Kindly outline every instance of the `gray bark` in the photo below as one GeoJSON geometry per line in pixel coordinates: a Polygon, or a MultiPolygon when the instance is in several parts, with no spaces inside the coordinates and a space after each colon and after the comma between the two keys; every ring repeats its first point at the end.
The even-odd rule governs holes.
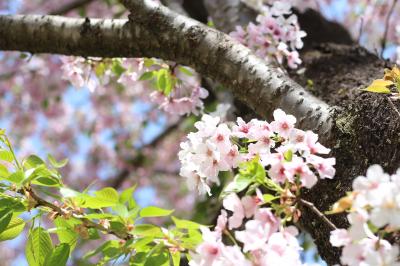
{"type": "Polygon", "coordinates": [[[131,10],[130,20],[77,19],[53,16],[0,16],[0,50],[14,50],[35,53],[49,53],[80,56],[105,57],[156,57],[168,60],[172,60],[184,65],[192,66],[199,73],[212,79],[231,89],[234,95],[250,106],[262,117],[268,117],[274,109],[281,108],[287,112],[296,115],[300,121],[300,127],[314,130],[325,136],[329,133],[331,122],[328,105],[315,97],[274,67],[255,56],[250,50],[234,41],[228,36],[219,31],[207,27],[199,22],[177,14],[162,6],[157,5],[149,1],[124,1],[125,5],[131,10]]]}

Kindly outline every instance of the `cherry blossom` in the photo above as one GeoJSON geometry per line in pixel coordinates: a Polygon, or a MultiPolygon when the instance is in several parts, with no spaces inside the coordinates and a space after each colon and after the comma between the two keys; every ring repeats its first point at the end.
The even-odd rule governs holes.
{"type": "Polygon", "coordinates": [[[281,65],[286,57],[288,67],[295,69],[302,62],[296,49],[301,49],[303,45],[302,38],[306,36],[305,32],[300,30],[296,15],[293,15],[291,10],[292,6],[288,1],[273,1],[270,6],[266,5],[261,1],[244,1],[247,5],[261,13],[256,19],[257,24],[250,22],[245,29],[238,25],[235,30],[229,35],[239,42],[247,46],[255,52],[259,56],[271,62],[278,61],[281,65]]]}
{"type": "Polygon", "coordinates": [[[400,213],[399,188],[398,184],[399,176],[397,171],[394,175],[390,175],[384,172],[381,166],[377,165],[373,165],[368,168],[366,176],[360,176],[353,180],[353,191],[346,198],[352,202],[348,218],[351,226],[347,229],[338,229],[331,232],[330,243],[335,246],[344,246],[341,258],[342,263],[348,265],[400,265],[398,258],[399,253],[399,249],[397,245],[392,245],[386,240],[378,236],[386,233],[397,232],[400,228],[400,213]]]}
{"type": "Polygon", "coordinates": [[[316,154],[327,154],[330,150],[318,142],[318,135],[310,131],[305,132],[295,128],[296,118],[288,114],[278,108],[273,114],[275,120],[270,123],[256,119],[246,122],[239,117],[236,123],[220,123],[221,118],[203,115],[202,120],[194,124],[198,131],[190,133],[187,141],[181,143],[182,150],[178,154],[182,165],[181,175],[186,178],[194,180],[189,183],[200,185],[199,191],[209,191],[209,188],[202,188],[213,183],[219,184],[218,174],[222,171],[232,171],[239,166],[241,162],[247,161],[259,156],[261,164],[265,167],[269,177],[275,182],[282,184],[287,181],[295,183],[298,178],[304,187],[310,188],[315,185],[319,178],[333,178],[335,171],[334,167],[335,163],[335,158],[322,158],[316,154]],[[246,150],[239,146],[235,138],[248,143],[246,150]],[[318,176],[314,174],[313,169],[317,170],[318,176]]]}

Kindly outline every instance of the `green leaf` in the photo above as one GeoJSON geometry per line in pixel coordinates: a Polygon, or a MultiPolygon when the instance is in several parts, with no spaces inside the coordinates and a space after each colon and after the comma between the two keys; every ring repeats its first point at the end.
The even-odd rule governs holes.
{"type": "Polygon", "coordinates": [[[7,227],[0,235],[0,241],[10,240],[16,238],[23,230],[25,226],[25,222],[21,218],[15,217],[13,217],[9,223],[7,227]]]}
{"type": "Polygon", "coordinates": [[[55,248],[49,256],[47,256],[47,257],[44,264],[46,266],[65,266],[68,260],[70,251],[70,247],[69,245],[65,243],[62,243],[56,247],[55,248]]]}
{"type": "Polygon", "coordinates": [[[1,164],[0,165],[0,179],[6,179],[9,175],[9,171],[8,171],[7,167],[1,164]]]}
{"type": "Polygon", "coordinates": [[[97,209],[101,208],[114,206],[119,203],[119,196],[116,190],[110,187],[107,187],[95,192],[95,196],[92,196],[83,194],[79,197],[83,199],[84,203],[80,205],[83,207],[97,209]]]}
{"type": "Polygon", "coordinates": [[[57,227],[57,229],[56,233],[59,239],[60,243],[67,243],[70,247],[71,251],[72,250],[74,249],[77,242],[78,237],[78,233],[76,233],[73,229],[76,224],[80,223],[71,219],[66,220],[61,217],[57,217],[54,221],[54,223],[57,227]]]}
{"type": "Polygon", "coordinates": [[[173,266],[179,266],[180,264],[180,254],[181,256],[180,252],[173,252],[175,253],[169,252],[170,260],[170,265],[173,266]]]}
{"type": "MultiPolygon", "coordinates": [[[[16,198],[8,196],[4,196],[4,198],[0,198],[0,210],[6,209],[10,209],[14,212],[23,212],[27,209],[25,207],[21,202],[19,198],[16,198]]],[[[1,196],[3,196],[2,194],[1,196]]]]}
{"type": "Polygon", "coordinates": [[[267,194],[263,194],[263,197],[264,203],[268,203],[278,198],[280,197],[273,196],[275,195],[267,194]]]}
{"type": "Polygon", "coordinates": [[[193,76],[193,74],[188,68],[181,66],[180,65],[179,69],[181,72],[188,76],[193,76]]]}
{"type": "Polygon", "coordinates": [[[150,72],[146,72],[141,75],[139,79],[139,80],[143,81],[144,80],[150,80],[154,78],[154,71],[148,71],[150,72]]]}
{"type": "Polygon", "coordinates": [[[173,220],[177,228],[188,229],[199,229],[202,225],[192,221],[187,220],[179,219],[173,216],[172,215],[172,220],[173,220]]]}
{"type": "Polygon", "coordinates": [[[124,204],[128,202],[128,205],[129,209],[133,209],[136,205],[136,203],[134,199],[133,194],[136,188],[136,185],[135,185],[131,187],[126,189],[120,194],[119,198],[119,202],[122,204],[124,204]]]}
{"type": "Polygon", "coordinates": [[[31,183],[38,185],[50,187],[60,187],[61,185],[60,180],[58,178],[54,177],[40,177],[36,179],[31,183]]]}
{"type": "Polygon", "coordinates": [[[112,65],[111,69],[114,74],[118,77],[119,77],[127,70],[121,65],[121,61],[118,59],[114,59],[112,63],[112,65]]]}
{"type": "Polygon", "coordinates": [[[102,62],[100,63],[98,63],[95,68],[95,72],[96,76],[100,78],[101,77],[105,74],[106,69],[106,65],[102,62]]]}
{"type": "Polygon", "coordinates": [[[167,75],[168,71],[165,69],[160,69],[157,73],[157,89],[160,91],[164,92],[166,86],[167,80],[167,75]]]}
{"type": "Polygon", "coordinates": [[[293,153],[291,149],[288,150],[283,153],[284,157],[287,162],[291,162],[292,161],[293,153]]]}
{"type": "Polygon", "coordinates": [[[0,211],[0,234],[4,231],[5,231],[10,222],[12,218],[13,214],[12,210],[10,208],[6,208],[0,211]]]}
{"type": "Polygon", "coordinates": [[[148,257],[145,263],[144,262],[144,266],[155,266],[153,265],[162,266],[169,265],[169,257],[167,252],[162,252],[164,253],[153,254],[152,256],[148,257]]]}
{"type": "Polygon", "coordinates": [[[119,241],[115,240],[110,240],[104,243],[96,249],[87,253],[82,257],[85,259],[87,259],[100,253],[102,253],[107,256],[109,257],[113,257],[115,255],[119,252],[120,252],[120,248],[119,241]]]}
{"type": "Polygon", "coordinates": [[[6,161],[9,162],[13,162],[14,158],[11,152],[7,150],[3,149],[0,149],[0,160],[6,161]]]}
{"type": "Polygon", "coordinates": [[[26,177],[23,183],[26,184],[31,182],[38,185],[47,186],[60,186],[61,184],[60,180],[58,176],[54,171],[49,169],[44,165],[39,165],[34,168],[32,168],[25,172],[26,177]]]}
{"type": "Polygon", "coordinates": [[[227,186],[222,193],[221,196],[224,196],[233,193],[237,193],[242,191],[248,187],[253,181],[253,179],[252,179],[247,176],[244,176],[239,174],[237,175],[236,175],[233,181],[227,185],[227,186]]]}
{"type": "Polygon", "coordinates": [[[154,237],[152,236],[148,236],[150,237],[144,237],[136,240],[131,246],[133,248],[137,251],[139,252],[142,251],[147,251],[149,249],[149,245],[148,244],[152,243],[154,241],[154,237]]]}
{"type": "Polygon", "coordinates": [[[372,84],[365,89],[361,89],[364,91],[372,92],[377,93],[390,94],[391,92],[389,88],[388,87],[394,84],[392,81],[380,79],[379,79],[372,81],[372,84]]]}
{"type": "Polygon", "coordinates": [[[119,197],[118,193],[114,188],[110,187],[107,187],[95,192],[94,194],[95,194],[97,198],[106,199],[115,203],[116,203],[119,201],[119,197]]]}
{"type": "Polygon", "coordinates": [[[140,212],[140,216],[143,217],[158,217],[167,216],[174,212],[174,210],[168,210],[152,206],[151,206],[143,208],[140,212]]]}
{"type": "Polygon", "coordinates": [[[137,224],[139,225],[135,225],[133,230],[131,232],[132,234],[140,236],[145,236],[143,237],[149,236],[153,236],[154,238],[163,236],[163,234],[160,228],[156,226],[148,224],[137,224]]]}
{"type": "Polygon", "coordinates": [[[45,262],[46,257],[50,255],[53,251],[52,242],[49,235],[42,227],[38,227],[30,231],[27,244],[26,246],[26,250],[25,254],[28,262],[30,266],[43,266],[45,262]]]}
{"type": "Polygon", "coordinates": [[[66,158],[60,161],[57,161],[52,155],[48,154],[48,159],[51,165],[56,168],[61,168],[65,166],[68,162],[68,159],[66,158]]]}
{"type": "Polygon", "coordinates": [[[155,61],[153,59],[149,58],[145,58],[144,61],[145,68],[146,67],[150,67],[155,64],[155,61]]]}
{"type": "Polygon", "coordinates": [[[23,162],[23,166],[27,169],[36,168],[36,167],[41,165],[45,165],[45,162],[39,157],[35,155],[30,155],[29,157],[25,158],[25,160],[23,162]]]}
{"type": "Polygon", "coordinates": [[[130,261],[130,266],[143,266],[146,260],[147,256],[147,252],[139,252],[133,256],[130,261]]]}
{"type": "Polygon", "coordinates": [[[15,172],[10,175],[9,176],[7,179],[9,181],[16,184],[21,184],[22,182],[25,178],[25,176],[23,172],[19,170],[15,172]]]}
{"type": "Polygon", "coordinates": [[[116,215],[118,215],[123,218],[127,218],[129,217],[129,213],[127,207],[125,205],[121,204],[117,204],[111,208],[118,214],[116,215]]]}

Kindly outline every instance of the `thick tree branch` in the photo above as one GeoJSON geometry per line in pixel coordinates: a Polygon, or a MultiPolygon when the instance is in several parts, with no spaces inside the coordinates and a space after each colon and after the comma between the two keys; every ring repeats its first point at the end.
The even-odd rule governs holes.
{"type": "Polygon", "coordinates": [[[51,53],[82,56],[115,57],[156,57],[177,62],[194,67],[199,73],[209,77],[232,89],[233,94],[250,106],[261,116],[266,117],[270,115],[274,109],[279,107],[297,116],[300,120],[300,127],[315,130],[323,135],[328,133],[331,127],[331,122],[328,106],[313,96],[278,70],[257,57],[247,48],[235,42],[228,36],[216,30],[209,28],[198,22],[170,11],[169,9],[147,1],[124,1],[125,5],[131,10],[130,20],[77,19],[51,16],[0,16],[0,50],[11,50],[26,51],[34,53],[51,53]]]}

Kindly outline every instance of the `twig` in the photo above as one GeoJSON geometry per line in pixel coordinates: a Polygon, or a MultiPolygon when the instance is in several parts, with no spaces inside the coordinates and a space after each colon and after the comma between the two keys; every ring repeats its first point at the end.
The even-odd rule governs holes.
{"type": "MultiPolygon", "coordinates": [[[[141,162],[141,151],[145,148],[151,147],[155,147],[164,139],[175,130],[179,126],[183,119],[182,119],[177,122],[171,125],[165,129],[163,133],[162,133],[151,141],[151,142],[145,145],[139,149],[136,156],[127,161],[131,162],[132,166],[136,167],[140,166],[141,162]]],[[[128,169],[123,169],[115,178],[111,179],[113,180],[110,185],[110,186],[115,188],[119,188],[125,180],[127,178],[128,178],[131,171],[128,169]]]]}
{"type": "Polygon", "coordinates": [[[400,119],[400,112],[399,111],[394,104],[390,98],[387,98],[388,101],[391,106],[398,116],[400,119]]]}
{"type": "MultiPolygon", "coordinates": [[[[133,235],[129,233],[125,232],[122,233],[113,231],[108,229],[103,226],[92,221],[86,218],[82,215],[72,212],[72,217],[73,217],[79,220],[83,223],[85,227],[90,228],[94,228],[108,234],[111,234],[119,238],[124,240],[128,240],[133,238],[133,235]]],[[[32,189],[33,188],[25,188],[25,192],[27,192],[32,199],[36,202],[36,206],[34,207],[40,207],[40,206],[49,208],[50,209],[54,212],[61,216],[66,216],[71,215],[65,211],[61,208],[39,197],[32,189]]],[[[23,190],[18,192],[26,196],[23,190]]]]}
{"type": "Polygon", "coordinates": [[[63,15],[73,10],[86,5],[97,0],[74,0],[74,1],[63,6],[50,12],[49,14],[52,15],[63,15]]]}
{"type": "Polygon", "coordinates": [[[302,205],[306,206],[307,207],[312,211],[328,225],[332,230],[336,230],[337,228],[325,215],[316,208],[314,204],[303,199],[298,199],[298,202],[302,205]]]}
{"type": "Polygon", "coordinates": [[[386,47],[387,38],[388,34],[389,28],[390,19],[394,11],[395,7],[397,3],[397,0],[393,0],[392,6],[391,7],[386,18],[385,24],[385,28],[384,35],[382,41],[382,47],[381,54],[381,58],[383,58],[383,54],[386,47]]]}
{"type": "Polygon", "coordinates": [[[360,22],[359,35],[357,41],[357,43],[360,43],[361,38],[364,24],[364,18],[363,16],[359,19],[361,20],[360,22]]]}

